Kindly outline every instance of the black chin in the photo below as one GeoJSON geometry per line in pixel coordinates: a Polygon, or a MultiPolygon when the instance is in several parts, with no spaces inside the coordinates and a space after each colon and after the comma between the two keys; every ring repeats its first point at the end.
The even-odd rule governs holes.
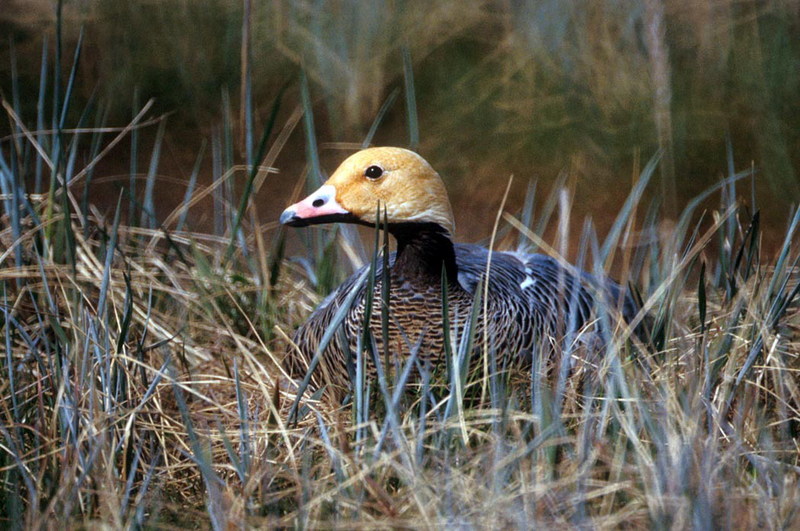
{"type": "Polygon", "coordinates": [[[304,227],[321,224],[332,223],[354,223],[365,224],[355,216],[349,213],[343,214],[332,214],[317,216],[309,218],[301,218],[292,213],[291,215],[286,217],[282,215],[279,223],[293,227],[304,227]]]}
{"type": "MultiPolygon", "coordinates": [[[[376,227],[375,223],[365,221],[350,213],[340,214],[331,214],[305,218],[298,217],[294,212],[284,212],[279,221],[281,224],[293,227],[304,227],[323,224],[334,223],[346,223],[357,224],[369,227],[376,227]]],[[[437,234],[447,235],[446,231],[441,225],[431,222],[397,222],[388,224],[389,232],[399,239],[412,236],[418,233],[427,232],[437,234]]]]}

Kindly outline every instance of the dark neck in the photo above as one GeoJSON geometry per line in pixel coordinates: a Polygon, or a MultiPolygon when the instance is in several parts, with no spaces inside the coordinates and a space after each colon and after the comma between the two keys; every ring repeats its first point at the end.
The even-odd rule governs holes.
{"type": "Polygon", "coordinates": [[[433,223],[403,223],[389,225],[389,232],[397,239],[397,252],[395,262],[392,268],[393,276],[409,279],[424,279],[437,282],[441,279],[442,269],[445,268],[449,284],[457,281],[457,268],[453,243],[446,231],[440,225],[433,223]]]}

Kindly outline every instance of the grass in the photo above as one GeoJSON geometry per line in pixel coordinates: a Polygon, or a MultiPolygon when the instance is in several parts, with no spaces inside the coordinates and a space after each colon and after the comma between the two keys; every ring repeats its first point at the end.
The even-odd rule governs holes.
{"type": "MultiPolygon", "coordinates": [[[[277,112],[283,101],[277,96],[261,131],[253,115],[238,126],[230,99],[223,97],[220,125],[198,154],[181,203],[169,214],[156,211],[155,193],[169,183],[159,173],[161,141],[147,150],[137,135],[146,120],[161,139],[168,125],[145,101],[127,127],[112,131],[98,102],[76,110],[72,88],[81,72],[81,46],[68,59],[43,63],[36,121],[26,124],[19,97],[2,101],[12,132],[0,145],[0,185],[3,224],[0,233],[0,333],[4,354],[0,363],[0,517],[11,528],[112,526],[117,527],[402,527],[725,527],[795,527],[800,524],[800,388],[797,236],[800,211],[793,211],[776,252],[762,248],[762,228],[755,202],[747,208],[737,199],[754,174],[728,166],[727,177],[685,208],[666,236],[660,206],[646,202],[643,192],[661,166],[657,157],[647,164],[604,240],[587,221],[577,243],[577,263],[588,270],[607,271],[638,290],[655,324],[656,346],[644,346],[614,327],[603,356],[595,360],[567,347],[560,360],[535,356],[531,372],[499,372],[490,355],[481,374],[465,373],[475,339],[468,333],[454,336],[449,347],[449,371],[423,370],[416,381],[404,378],[413,361],[394,367],[389,353],[377,352],[367,330],[354,357],[355,388],[349,405],[338,406],[295,391],[279,369],[286,338],[345,272],[335,268],[337,253],[358,257],[361,242],[348,230],[301,232],[305,251],[287,258],[285,232],[265,223],[253,198],[286,140],[277,112]],[[111,215],[97,208],[84,191],[99,179],[96,160],[122,141],[150,158],[146,170],[135,165],[120,188],[111,215]],[[210,205],[213,231],[192,230],[190,212],[210,205]],[[362,379],[365,355],[377,359],[382,370],[374,383],[362,379]],[[210,155],[214,180],[205,187],[196,177],[210,155]],[[233,147],[240,140],[247,148],[240,157],[233,147]],[[576,358],[574,370],[566,371],[568,355],[576,358]],[[718,207],[699,210],[718,197],[718,207]]],[[[564,255],[572,246],[570,187],[555,186],[537,211],[533,187],[521,214],[498,213],[496,240],[564,255]]],[[[310,185],[322,176],[309,85],[303,80],[285,90],[300,93],[310,185]]],[[[411,143],[420,141],[410,60],[406,53],[404,93],[411,143]]],[[[375,234],[372,261],[383,260],[380,234],[375,234]]],[[[380,129],[381,110],[369,135],[380,129]]]]}

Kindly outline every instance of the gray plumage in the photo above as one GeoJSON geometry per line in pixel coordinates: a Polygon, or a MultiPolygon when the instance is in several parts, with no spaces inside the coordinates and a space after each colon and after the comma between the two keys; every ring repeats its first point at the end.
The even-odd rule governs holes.
{"type": "MultiPolygon", "coordinates": [[[[599,306],[618,308],[624,319],[630,321],[638,309],[627,291],[609,279],[600,280],[591,274],[563,266],[551,257],[539,254],[496,252],[492,253],[487,300],[481,306],[476,323],[475,348],[479,352],[483,346],[484,322],[489,329],[488,344],[498,355],[500,365],[528,366],[535,348],[551,348],[563,340],[568,330],[581,335],[582,340],[602,344],[602,329],[598,323],[593,323],[596,296],[605,298],[599,306]],[[588,330],[581,330],[587,324],[592,324],[588,330]],[[484,320],[483,305],[488,309],[484,320]]],[[[390,253],[390,302],[389,341],[392,354],[406,360],[414,348],[419,348],[418,357],[432,364],[443,363],[443,337],[442,286],[435,276],[406,275],[395,267],[396,253],[390,253]]],[[[353,288],[360,291],[342,324],[344,335],[338,333],[326,350],[314,378],[318,386],[323,383],[346,389],[350,380],[346,360],[347,350],[355,354],[364,316],[366,282],[358,283],[368,265],[350,277],[321,303],[305,324],[296,331],[293,340],[298,349],[290,347],[287,365],[295,378],[304,376],[309,362],[316,352],[320,339],[353,288]]],[[[470,318],[473,302],[487,265],[490,251],[477,245],[455,244],[453,248],[457,272],[455,279],[448,279],[448,301],[451,329],[463,331],[470,318]]],[[[382,269],[379,263],[375,277],[371,327],[379,352],[383,351],[381,321],[381,295],[382,269]]],[[[368,370],[375,371],[368,359],[368,370]]]]}

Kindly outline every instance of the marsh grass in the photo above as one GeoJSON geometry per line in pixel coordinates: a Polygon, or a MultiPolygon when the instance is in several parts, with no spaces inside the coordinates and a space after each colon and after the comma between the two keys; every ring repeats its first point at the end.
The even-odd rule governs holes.
{"type": "MultiPolygon", "coordinates": [[[[64,85],[41,83],[36,125],[27,126],[16,97],[2,103],[14,131],[1,144],[0,331],[4,354],[0,363],[0,515],[11,528],[107,525],[117,528],[153,526],[432,527],[754,527],[789,528],[800,525],[800,403],[797,293],[799,210],[789,217],[782,246],[773,254],[762,249],[759,210],[736,199],[754,174],[729,167],[727,177],[687,207],[665,236],[659,206],[645,203],[643,192],[660,166],[658,156],[646,165],[604,239],[586,221],[578,239],[577,265],[600,274],[614,265],[617,279],[639,291],[653,334],[644,342],[616,320],[611,305],[601,302],[595,310],[608,334],[603,355],[592,357],[569,342],[554,359],[536,354],[530,371],[504,371],[490,350],[480,349],[482,371],[468,372],[474,345],[480,344],[467,323],[443,323],[449,338],[447,368],[434,368],[378,350],[368,328],[353,359],[354,388],[344,407],[303,392],[281,372],[280,363],[289,334],[344,274],[336,265],[337,252],[357,257],[361,245],[352,231],[304,231],[304,257],[287,258],[284,232],[262,220],[253,196],[286,140],[276,119],[280,96],[259,131],[252,115],[237,133],[231,102],[223,98],[222,123],[198,157],[181,204],[169,214],[154,212],[153,195],[159,187],[160,142],[152,147],[146,174],[133,163],[125,183],[138,183],[139,194],[121,188],[112,215],[106,215],[88,200],[96,159],[124,139],[135,153],[146,153],[136,134],[146,121],[163,135],[165,120],[150,115],[150,101],[137,108],[128,127],[107,129],[101,105],[70,110],[81,54],[80,43],[69,64],[42,62],[43,80],[64,69],[64,85]],[[193,231],[187,213],[211,196],[215,231],[193,231]],[[209,151],[215,177],[208,187],[196,182],[209,151]],[[366,356],[379,368],[374,382],[364,378],[366,356]],[[231,146],[239,140],[247,147],[240,162],[231,146]],[[709,197],[720,198],[719,207],[701,213],[709,197]]],[[[558,256],[571,248],[569,192],[556,185],[537,211],[533,186],[521,214],[497,213],[497,239],[558,256]],[[554,224],[558,238],[550,243],[545,236],[554,224]]],[[[308,83],[300,80],[301,106],[288,121],[303,119],[311,188],[322,176],[308,83]]],[[[411,144],[418,140],[412,76],[406,75],[404,92],[411,144]]],[[[386,239],[376,232],[371,257],[373,273],[386,256],[386,239]]],[[[256,113],[246,97],[243,114],[256,113]]],[[[381,303],[382,328],[390,317],[381,303]]],[[[386,112],[378,112],[372,135],[386,112]]]]}

